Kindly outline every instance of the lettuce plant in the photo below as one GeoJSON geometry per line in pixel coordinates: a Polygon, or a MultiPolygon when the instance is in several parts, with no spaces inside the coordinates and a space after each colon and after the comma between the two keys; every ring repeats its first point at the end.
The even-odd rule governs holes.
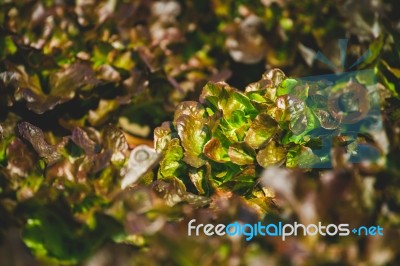
{"type": "MultiPolygon", "coordinates": [[[[186,185],[188,189],[199,194],[208,195],[219,189],[228,190],[239,194],[265,208],[265,198],[271,194],[258,185],[257,178],[263,168],[282,165],[291,168],[299,167],[305,168],[331,159],[331,149],[321,149],[319,154],[313,151],[321,146],[321,136],[327,136],[335,140],[338,146],[343,145],[354,147],[367,141],[366,136],[356,136],[352,139],[339,138],[341,118],[335,114],[336,109],[326,110],[320,107],[330,99],[330,91],[325,89],[330,85],[323,81],[310,85],[295,79],[287,78],[281,70],[273,69],[262,76],[261,80],[247,86],[244,91],[240,91],[224,83],[207,83],[203,89],[199,102],[187,101],[180,104],[175,112],[173,121],[164,123],[155,130],[155,149],[164,155],[158,171],[158,179],[178,179],[186,185]]],[[[342,84],[343,90],[335,89],[343,98],[350,87],[355,86],[355,82],[342,84]]],[[[352,108],[358,111],[365,109],[365,102],[352,108]]]]}

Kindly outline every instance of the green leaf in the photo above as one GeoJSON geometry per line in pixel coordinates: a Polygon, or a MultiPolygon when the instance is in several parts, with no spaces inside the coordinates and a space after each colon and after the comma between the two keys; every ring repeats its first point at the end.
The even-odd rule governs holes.
{"type": "Polygon", "coordinates": [[[237,110],[233,112],[231,117],[227,119],[222,118],[220,121],[220,127],[223,132],[228,139],[232,142],[242,141],[244,138],[250,126],[251,121],[247,115],[241,110],[237,110]]]}
{"type": "Polygon", "coordinates": [[[247,143],[243,142],[239,143],[236,143],[231,145],[229,148],[228,154],[231,161],[236,164],[241,165],[253,164],[255,161],[256,154],[253,148],[248,145],[247,143]]]}
{"type": "Polygon", "coordinates": [[[180,139],[174,138],[167,144],[164,157],[160,163],[159,178],[166,178],[171,176],[175,176],[180,177],[185,172],[186,168],[185,164],[183,163],[184,153],[183,149],[180,145],[180,139]]]}
{"type": "Polygon", "coordinates": [[[216,162],[224,163],[225,162],[230,161],[227,150],[225,147],[223,147],[219,139],[217,138],[211,138],[205,145],[203,151],[205,155],[206,156],[210,159],[216,162]]]}
{"type": "Polygon", "coordinates": [[[249,120],[244,111],[240,110],[235,110],[234,112],[233,110],[231,117],[227,119],[226,120],[231,128],[236,129],[237,129],[243,126],[247,126],[249,124],[249,120]]]}
{"type": "Polygon", "coordinates": [[[210,135],[208,126],[205,123],[203,119],[198,119],[195,117],[188,115],[182,115],[176,120],[175,125],[185,152],[184,153],[184,161],[190,165],[196,168],[200,167],[205,164],[205,160],[202,158],[203,148],[208,140],[210,135]]]}
{"type": "Polygon", "coordinates": [[[277,90],[277,96],[288,95],[286,94],[291,94],[293,90],[298,83],[299,82],[295,79],[292,79],[288,78],[283,81],[280,84],[277,90]]]}
{"type": "Polygon", "coordinates": [[[268,101],[267,99],[262,96],[259,92],[248,92],[250,93],[246,93],[246,94],[252,102],[254,104],[253,102],[262,103],[267,103],[268,101]]]}
{"type": "Polygon", "coordinates": [[[279,131],[279,127],[275,120],[274,120],[268,115],[264,113],[260,113],[254,120],[248,132],[247,133],[244,141],[251,147],[255,149],[259,148],[261,146],[271,138],[275,134],[279,131]]]}
{"type": "Polygon", "coordinates": [[[202,93],[200,97],[200,103],[205,104],[206,106],[211,108],[214,112],[218,110],[218,101],[223,90],[223,87],[227,84],[222,83],[218,83],[208,82],[203,88],[202,93]]]}
{"type": "Polygon", "coordinates": [[[219,97],[223,89],[227,84],[223,83],[219,83],[209,82],[203,87],[202,93],[200,97],[200,102],[203,103],[207,100],[208,97],[213,97],[211,96],[219,97]]]}
{"type": "Polygon", "coordinates": [[[276,87],[274,82],[269,78],[267,73],[267,75],[263,75],[262,79],[260,81],[252,83],[247,86],[245,90],[246,96],[248,96],[252,101],[254,105],[254,102],[261,106],[266,103],[270,104],[272,103],[276,100],[277,94],[277,87],[276,87]]]}
{"type": "Polygon", "coordinates": [[[279,165],[283,163],[286,157],[286,151],[284,147],[280,146],[273,140],[271,140],[264,149],[260,150],[257,154],[257,161],[262,167],[266,168],[273,165],[279,165]]]}
{"type": "Polygon", "coordinates": [[[246,96],[243,94],[228,87],[221,93],[219,101],[218,104],[219,109],[222,111],[224,119],[225,118],[229,118],[231,117],[233,112],[237,110],[241,110],[248,114],[254,113],[258,112],[257,111],[251,103],[250,99],[246,96]]]}

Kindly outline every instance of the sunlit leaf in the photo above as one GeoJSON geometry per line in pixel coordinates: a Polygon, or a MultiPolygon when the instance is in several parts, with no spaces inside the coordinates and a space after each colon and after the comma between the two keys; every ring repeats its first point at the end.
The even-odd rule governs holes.
{"type": "Polygon", "coordinates": [[[203,124],[203,120],[196,119],[195,117],[188,115],[182,115],[177,119],[176,124],[177,131],[181,140],[182,145],[185,151],[184,161],[190,165],[197,168],[205,164],[205,160],[201,156],[204,146],[208,140],[209,136],[209,130],[207,126],[203,124]]]}
{"type": "Polygon", "coordinates": [[[232,162],[239,165],[244,165],[251,164],[255,162],[255,157],[256,153],[255,152],[249,145],[244,142],[240,143],[238,143],[232,144],[229,148],[229,157],[232,162]]]}
{"type": "Polygon", "coordinates": [[[254,120],[247,133],[244,141],[253,148],[256,149],[258,148],[266,142],[275,134],[280,130],[276,122],[269,116],[263,113],[257,116],[254,120]]]}
{"type": "Polygon", "coordinates": [[[225,162],[230,161],[230,157],[229,159],[227,148],[223,147],[219,139],[217,138],[211,138],[205,145],[203,149],[204,155],[206,156],[213,161],[222,163],[225,162]]]}
{"type": "Polygon", "coordinates": [[[183,149],[180,145],[180,143],[179,139],[173,138],[168,144],[165,151],[165,155],[161,161],[160,164],[160,168],[159,173],[163,179],[172,176],[180,176],[183,174],[186,169],[186,165],[183,163],[184,153],[183,149]]]}
{"type": "Polygon", "coordinates": [[[262,167],[266,168],[273,165],[279,165],[283,163],[286,157],[286,152],[285,148],[276,143],[274,140],[270,140],[272,141],[269,141],[265,148],[261,150],[257,153],[257,161],[262,167]]]}

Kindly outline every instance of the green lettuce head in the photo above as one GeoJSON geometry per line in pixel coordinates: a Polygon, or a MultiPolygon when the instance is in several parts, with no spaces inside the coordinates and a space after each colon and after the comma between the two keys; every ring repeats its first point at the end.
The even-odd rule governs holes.
{"type": "MultiPolygon", "coordinates": [[[[265,197],[272,194],[260,187],[257,180],[262,170],[272,166],[297,167],[307,171],[313,166],[331,160],[331,149],[317,149],[321,146],[321,136],[335,139],[340,133],[337,126],[340,122],[330,115],[331,110],[325,110],[326,116],[321,116],[321,107],[316,102],[325,95],[318,93],[329,89],[329,84],[322,82],[314,83],[312,88],[298,80],[287,78],[281,70],[273,69],[263,75],[261,80],[247,86],[243,92],[231,87],[224,82],[206,84],[198,102],[190,101],[181,103],[177,108],[172,122],[166,122],[155,130],[155,146],[157,151],[163,155],[158,172],[158,179],[179,179],[184,183],[189,191],[202,195],[209,195],[221,189],[239,194],[252,201],[265,202],[265,197]],[[335,126],[330,127],[325,126],[329,122],[335,126]],[[319,150],[324,154],[315,154],[319,150]],[[332,121],[327,121],[328,116],[332,121]]],[[[357,138],[349,140],[353,145],[366,140],[357,138]]]]}

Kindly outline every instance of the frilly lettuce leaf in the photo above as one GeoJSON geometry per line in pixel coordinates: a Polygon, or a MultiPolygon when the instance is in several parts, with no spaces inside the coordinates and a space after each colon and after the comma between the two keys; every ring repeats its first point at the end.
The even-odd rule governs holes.
{"type": "Polygon", "coordinates": [[[211,138],[205,145],[203,151],[205,156],[210,159],[216,162],[222,163],[230,161],[226,147],[223,147],[223,146],[218,138],[211,138]]]}
{"type": "Polygon", "coordinates": [[[267,145],[257,153],[257,161],[262,167],[266,168],[270,166],[282,164],[286,158],[286,149],[278,144],[277,143],[276,141],[272,140],[270,141],[269,141],[267,145]]]}
{"type": "Polygon", "coordinates": [[[160,163],[159,176],[160,179],[166,178],[172,176],[180,176],[185,174],[187,166],[183,162],[184,155],[184,151],[180,144],[179,139],[175,138],[168,142],[166,149],[164,157],[160,163]]]}
{"type": "Polygon", "coordinates": [[[261,146],[271,138],[275,134],[279,131],[278,123],[268,115],[264,113],[261,113],[255,118],[248,131],[245,137],[244,141],[251,147],[255,149],[259,148],[261,146]]]}
{"type": "Polygon", "coordinates": [[[253,148],[248,145],[247,143],[243,142],[233,143],[229,148],[229,157],[232,162],[239,165],[243,165],[252,164],[255,162],[255,158],[256,154],[253,148]]]}
{"type": "Polygon", "coordinates": [[[203,153],[203,148],[207,141],[209,137],[209,130],[208,126],[204,124],[203,120],[190,115],[181,115],[175,122],[178,134],[181,140],[182,145],[185,151],[184,156],[184,161],[190,165],[197,168],[205,164],[202,153],[203,153]]]}

